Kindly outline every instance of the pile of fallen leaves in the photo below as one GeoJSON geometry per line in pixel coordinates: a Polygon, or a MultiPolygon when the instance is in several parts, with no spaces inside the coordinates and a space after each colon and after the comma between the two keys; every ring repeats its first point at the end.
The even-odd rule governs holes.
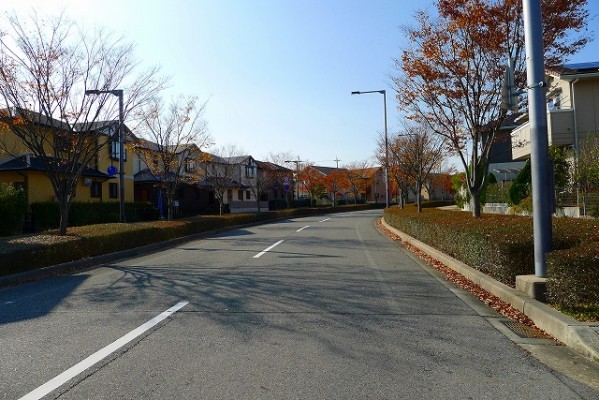
{"type": "Polygon", "coordinates": [[[557,340],[538,328],[531,319],[502,300],[481,287],[462,275],[415,247],[404,241],[397,235],[385,227],[382,223],[382,219],[377,219],[377,228],[387,236],[400,243],[407,249],[431,266],[443,273],[447,280],[453,283],[475,295],[478,299],[492,308],[500,314],[512,320],[523,324],[533,329],[538,333],[557,342],[557,340]]]}

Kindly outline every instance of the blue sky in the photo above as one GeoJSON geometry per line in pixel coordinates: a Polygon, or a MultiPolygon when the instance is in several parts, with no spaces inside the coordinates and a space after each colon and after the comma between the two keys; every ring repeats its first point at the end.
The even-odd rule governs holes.
{"type": "MultiPolygon", "coordinates": [[[[103,26],[137,45],[136,56],[146,65],[160,65],[164,74],[171,76],[170,94],[194,95],[209,100],[206,114],[209,130],[217,146],[234,144],[258,159],[265,159],[269,153],[290,152],[293,156],[322,165],[334,166],[337,156],[342,164],[373,158],[377,136],[383,132],[383,97],[378,94],[351,96],[350,91],[387,90],[388,130],[390,135],[400,127],[401,115],[394,100],[389,76],[395,73],[393,58],[398,57],[405,42],[399,26],[412,23],[415,10],[430,7],[431,1],[381,0],[105,0],[94,2],[83,0],[22,0],[17,3],[19,12],[35,7],[39,12],[52,12],[64,8],[70,17],[89,26],[103,26]]],[[[571,62],[599,61],[599,41],[595,40],[571,62]]],[[[596,16],[599,11],[599,0],[590,0],[591,13],[596,16]]],[[[595,16],[591,27],[599,20],[595,16]]]]}

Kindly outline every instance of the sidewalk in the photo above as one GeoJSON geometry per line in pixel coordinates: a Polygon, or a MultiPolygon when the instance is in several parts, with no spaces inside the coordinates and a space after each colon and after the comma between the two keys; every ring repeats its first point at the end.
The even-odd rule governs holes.
{"type": "Polygon", "coordinates": [[[599,322],[589,323],[580,322],[559,312],[551,307],[528,297],[524,294],[502,283],[431,247],[392,227],[382,220],[383,225],[398,236],[404,241],[417,248],[470,280],[492,294],[500,298],[517,310],[524,314],[533,321],[535,325],[567,346],[578,353],[595,361],[599,361],[599,322]]]}

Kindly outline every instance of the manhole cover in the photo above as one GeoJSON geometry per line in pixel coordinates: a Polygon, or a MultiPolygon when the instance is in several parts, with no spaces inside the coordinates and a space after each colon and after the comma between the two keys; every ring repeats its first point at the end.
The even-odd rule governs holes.
{"type": "Polygon", "coordinates": [[[509,321],[502,321],[502,323],[519,336],[523,338],[537,338],[546,339],[547,337],[542,333],[524,324],[518,322],[507,320],[509,321]]]}

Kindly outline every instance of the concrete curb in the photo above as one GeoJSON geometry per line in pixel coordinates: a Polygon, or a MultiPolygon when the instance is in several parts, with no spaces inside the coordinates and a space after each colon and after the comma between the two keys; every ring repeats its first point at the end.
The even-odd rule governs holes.
{"type": "Polygon", "coordinates": [[[382,222],[385,228],[396,234],[404,241],[424,252],[501,299],[531,319],[535,325],[573,350],[596,361],[599,361],[599,323],[583,323],[565,315],[545,304],[533,299],[463,263],[412,237],[388,225],[383,218],[382,222]]]}

